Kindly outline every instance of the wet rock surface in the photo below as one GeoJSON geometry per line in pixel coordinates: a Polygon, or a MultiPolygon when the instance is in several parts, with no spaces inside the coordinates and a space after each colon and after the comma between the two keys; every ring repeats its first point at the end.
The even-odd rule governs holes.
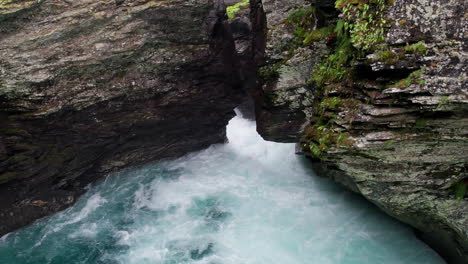
{"type": "MultiPolygon", "coordinates": [[[[260,79],[264,81],[260,83],[255,97],[256,107],[257,130],[264,139],[279,142],[297,142],[302,136],[305,128],[312,115],[311,111],[314,98],[314,85],[309,82],[310,74],[320,59],[327,51],[324,42],[313,47],[304,48],[297,39],[296,25],[291,21],[291,17],[297,12],[312,10],[313,6],[307,1],[277,1],[263,0],[263,8],[265,13],[266,25],[265,53],[258,62],[260,66],[260,79]]],[[[333,22],[320,14],[315,13],[308,18],[306,27],[317,28],[317,26],[333,22]]]]}
{"type": "MultiPolygon", "coordinates": [[[[466,17],[462,10],[466,10],[466,2],[462,1],[394,1],[384,13],[389,22],[385,35],[385,41],[347,67],[353,67],[354,74],[352,79],[338,83],[327,83],[325,89],[320,89],[306,79],[315,69],[318,57],[327,58],[326,46],[331,46],[321,39],[310,45],[295,47],[290,42],[284,50],[292,49],[303,55],[312,54],[312,59],[304,62],[305,67],[288,67],[289,59],[280,64],[277,76],[269,76],[262,87],[263,97],[260,101],[263,108],[257,121],[261,135],[268,140],[289,142],[305,134],[307,139],[302,141],[301,152],[312,157],[318,174],[327,176],[365,197],[391,215],[416,228],[421,238],[435,249],[450,263],[468,263],[468,197],[455,198],[455,186],[465,183],[468,176],[468,118],[468,94],[466,76],[467,55],[466,50],[466,17]],[[346,139],[326,146],[318,159],[309,146],[310,137],[317,145],[338,135],[346,139]],[[287,126],[291,120],[288,114],[298,109],[302,114],[300,119],[314,129],[302,131],[296,126],[287,126]],[[304,76],[302,83],[290,81],[290,76],[304,76]],[[315,123],[320,117],[330,121],[325,125],[315,123]],[[301,89],[306,89],[306,100],[302,99],[301,89]],[[296,90],[291,87],[303,87],[296,90]]],[[[315,8],[330,15],[334,1],[316,1],[315,8]]],[[[280,46],[277,37],[267,42],[267,59],[283,53],[272,51],[273,55],[268,56],[268,51],[280,46]]],[[[295,9],[283,9],[282,18],[291,16],[295,9]]],[[[279,27],[269,26],[269,34],[277,34],[279,27]]],[[[293,38],[294,30],[280,35],[284,38],[293,38]]],[[[265,1],[266,10],[269,4],[265,1]]]]}
{"type": "Polygon", "coordinates": [[[84,190],[85,186],[112,171],[158,159],[175,157],[225,141],[225,126],[234,115],[233,110],[244,96],[238,58],[222,1],[148,1],[63,1],[48,0],[44,1],[17,1],[0,5],[0,149],[0,235],[30,223],[36,219],[70,206],[84,190]]]}

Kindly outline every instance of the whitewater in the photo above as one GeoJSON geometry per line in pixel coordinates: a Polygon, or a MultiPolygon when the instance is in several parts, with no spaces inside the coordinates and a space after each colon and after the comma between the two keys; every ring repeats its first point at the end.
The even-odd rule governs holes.
{"type": "Polygon", "coordinates": [[[53,216],[36,221],[33,225],[0,238],[0,264],[62,264],[87,263],[110,264],[306,264],[405,264],[434,264],[445,263],[435,252],[416,238],[411,229],[379,211],[374,205],[325,178],[315,175],[309,166],[310,162],[301,156],[294,155],[294,145],[269,142],[263,140],[256,132],[255,123],[235,116],[226,128],[229,143],[216,145],[209,148],[174,160],[162,161],[112,174],[100,182],[90,186],[86,194],[72,207],[53,216]]]}

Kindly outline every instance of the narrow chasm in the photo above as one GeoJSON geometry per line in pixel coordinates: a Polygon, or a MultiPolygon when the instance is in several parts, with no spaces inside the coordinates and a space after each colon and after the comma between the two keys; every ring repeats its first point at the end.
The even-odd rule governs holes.
{"type": "Polygon", "coordinates": [[[263,0],[262,4],[266,23],[263,45],[258,45],[265,48],[257,62],[259,69],[259,80],[255,95],[257,131],[266,140],[288,143],[298,143],[296,151],[310,158],[318,174],[329,178],[364,197],[391,216],[413,227],[420,238],[438,252],[449,263],[468,263],[468,202],[466,177],[467,159],[467,115],[468,110],[466,72],[466,19],[460,10],[466,10],[466,1],[456,0],[447,5],[446,1],[384,0],[357,0],[277,1],[263,0]]]}
{"type": "MultiPolygon", "coordinates": [[[[425,28],[458,17],[455,0],[443,7],[443,0],[435,0],[436,8],[425,10],[436,13],[445,8],[448,12],[407,17],[409,11],[428,7],[416,0],[248,0],[98,1],[47,1],[4,1],[0,6],[0,94],[0,263],[10,264],[399,264],[466,264],[467,206],[466,115],[468,111],[462,69],[465,62],[460,32],[441,32],[425,28]]],[[[452,24],[463,27],[456,19],[452,24]]]]}
{"type": "Polygon", "coordinates": [[[0,241],[0,262],[20,264],[33,263],[41,264],[58,263],[184,263],[257,264],[286,263],[290,264],[321,263],[410,263],[414,264],[445,263],[438,255],[415,237],[411,229],[384,214],[377,208],[357,195],[337,186],[328,179],[315,176],[306,158],[294,154],[294,144],[284,144],[265,141],[255,132],[255,122],[235,116],[230,122],[227,129],[229,143],[212,146],[202,151],[193,153],[180,158],[146,165],[137,169],[129,169],[110,175],[100,183],[91,186],[86,194],[72,207],[51,217],[38,221],[31,226],[5,236],[0,241]]]}

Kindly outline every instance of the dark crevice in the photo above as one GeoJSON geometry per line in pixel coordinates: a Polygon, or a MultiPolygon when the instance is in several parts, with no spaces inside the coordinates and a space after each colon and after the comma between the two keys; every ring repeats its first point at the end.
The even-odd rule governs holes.
{"type": "Polygon", "coordinates": [[[396,69],[388,69],[377,71],[373,71],[371,66],[364,64],[360,64],[355,66],[355,73],[357,79],[366,80],[376,81],[382,83],[387,83],[393,81],[400,80],[406,78],[413,72],[420,69],[410,69],[406,68],[396,69]]]}
{"type": "Polygon", "coordinates": [[[440,119],[449,119],[454,116],[454,112],[450,111],[437,111],[433,112],[422,112],[420,116],[422,117],[420,118],[440,119]]]}

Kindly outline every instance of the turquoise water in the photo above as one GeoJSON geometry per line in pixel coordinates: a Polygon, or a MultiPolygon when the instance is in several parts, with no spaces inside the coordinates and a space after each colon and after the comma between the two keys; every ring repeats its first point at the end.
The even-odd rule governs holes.
{"type": "Polygon", "coordinates": [[[228,126],[229,144],[217,145],[172,161],[161,162],[114,174],[100,183],[90,187],[89,192],[80,199],[75,206],[0,239],[0,263],[62,264],[81,263],[132,264],[177,264],[181,263],[210,264],[356,264],[398,263],[427,264],[445,263],[431,249],[416,239],[411,230],[380,212],[372,205],[326,179],[314,176],[303,157],[294,155],[294,146],[263,141],[256,133],[254,123],[235,117],[228,126]]]}

